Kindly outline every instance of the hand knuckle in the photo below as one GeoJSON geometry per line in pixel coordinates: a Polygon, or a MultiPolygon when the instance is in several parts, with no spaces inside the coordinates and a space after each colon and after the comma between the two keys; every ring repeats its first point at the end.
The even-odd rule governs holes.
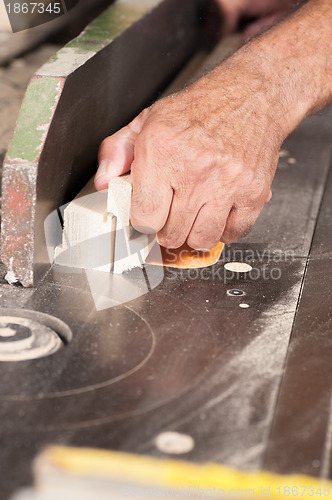
{"type": "Polygon", "coordinates": [[[145,185],[144,191],[138,190],[133,190],[132,198],[131,203],[131,216],[137,220],[150,216],[153,216],[158,210],[160,206],[159,200],[157,196],[152,192],[151,188],[149,189],[145,185]]]}
{"type": "Polygon", "coordinates": [[[225,243],[229,244],[234,242],[241,238],[245,233],[245,232],[240,229],[238,229],[234,227],[233,228],[231,227],[232,228],[227,228],[222,237],[222,241],[225,243]]]}
{"type": "Polygon", "coordinates": [[[234,160],[229,162],[228,173],[228,174],[233,180],[237,180],[245,178],[247,181],[251,181],[252,174],[250,169],[247,168],[244,162],[240,161],[234,161],[234,160]]]}
{"type": "Polygon", "coordinates": [[[268,195],[267,185],[264,179],[258,179],[255,184],[255,190],[257,198],[260,198],[265,199],[268,195]]]}
{"type": "Polygon", "coordinates": [[[219,239],[215,239],[210,237],[203,237],[200,235],[192,235],[188,238],[187,242],[190,247],[197,250],[210,250],[215,247],[219,239]]]}
{"type": "Polygon", "coordinates": [[[235,239],[227,230],[222,236],[221,241],[225,244],[230,244],[236,241],[236,237],[235,239]]]}
{"type": "Polygon", "coordinates": [[[239,195],[239,205],[243,207],[249,207],[253,208],[259,205],[263,205],[267,199],[268,195],[267,185],[264,180],[256,180],[247,186],[246,190],[242,189],[243,194],[239,195]]]}
{"type": "Polygon", "coordinates": [[[160,245],[166,248],[177,248],[181,246],[184,242],[184,238],[179,235],[172,234],[172,235],[161,233],[159,231],[158,236],[158,241],[160,245]]]}
{"type": "Polygon", "coordinates": [[[187,241],[189,246],[196,249],[211,249],[218,243],[221,232],[219,228],[219,224],[214,226],[215,225],[205,224],[207,225],[200,224],[192,230],[189,236],[187,241]]]}
{"type": "Polygon", "coordinates": [[[155,203],[153,198],[151,199],[143,199],[139,198],[132,202],[131,213],[133,219],[137,222],[144,219],[145,218],[151,216],[157,211],[158,207],[159,206],[155,203]]]}

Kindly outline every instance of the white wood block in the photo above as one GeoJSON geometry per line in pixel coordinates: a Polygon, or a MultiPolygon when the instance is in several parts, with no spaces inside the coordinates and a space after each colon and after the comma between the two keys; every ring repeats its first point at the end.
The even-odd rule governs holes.
{"type": "Polygon", "coordinates": [[[113,259],[114,237],[116,220],[113,215],[107,213],[106,209],[107,205],[107,191],[97,192],[94,187],[93,179],[91,179],[88,184],[84,187],[76,198],[68,205],[64,211],[64,225],[62,243],[61,247],[57,247],[55,253],[55,263],[64,266],[110,272],[112,267],[113,259]]]}
{"type": "Polygon", "coordinates": [[[130,174],[110,180],[108,191],[96,192],[92,178],[78,195],[64,210],[64,225],[61,246],[55,249],[55,263],[63,266],[108,272],[121,273],[144,264],[147,256],[155,243],[155,234],[148,235],[140,233],[132,228],[130,221],[131,186],[130,174]]]}
{"type": "Polygon", "coordinates": [[[114,215],[118,218],[123,226],[130,227],[130,217],[131,197],[132,191],[131,178],[130,174],[129,174],[111,179],[108,186],[107,211],[108,213],[112,213],[114,215]]]}
{"type": "Polygon", "coordinates": [[[108,192],[107,211],[116,217],[116,227],[114,253],[114,258],[113,273],[122,273],[127,270],[143,265],[147,256],[155,242],[156,237],[155,234],[146,235],[134,230],[130,223],[130,216],[131,196],[132,190],[130,174],[112,179],[109,183],[108,192]]]}

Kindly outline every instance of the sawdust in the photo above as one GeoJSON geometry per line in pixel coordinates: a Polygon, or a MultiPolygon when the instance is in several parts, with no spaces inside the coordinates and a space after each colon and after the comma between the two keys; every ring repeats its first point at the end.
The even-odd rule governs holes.
{"type": "Polygon", "coordinates": [[[281,149],[279,153],[279,157],[282,158],[289,156],[289,152],[287,150],[283,149],[281,149]]]}
{"type": "Polygon", "coordinates": [[[18,282],[19,281],[14,272],[13,271],[13,257],[11,257],[8,271],[4,278],[9,284],[14,284],[18,282]]]}
{"type": "Polygon", "coordinates": [[[191,451],[194,447],[194,440],[191,436],[184,434],[176,432],[169,431],[159,434],[155,439],[155,445],[158,449],[164,453],[170,454],[174,454],[178,455],[187,453],[191,451]]]}

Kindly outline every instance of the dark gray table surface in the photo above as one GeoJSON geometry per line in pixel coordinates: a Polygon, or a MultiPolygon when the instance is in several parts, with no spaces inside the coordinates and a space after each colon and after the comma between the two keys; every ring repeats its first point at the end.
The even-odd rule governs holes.
{"type": "MultiPolygon", "coordinates": [[[[73,333],[72,341],[54,355],[37,360],[14,363],[0,363],[0,445],[1,488],[3,499],[17,487],[31,482],[30,461],[44,445],[52,443],[97,447],[165,457],[154,445],[154,439],[161,431],[174,430],[191,435],[195,441],[195,449],[180,458],[195,462],[216,461],[245,469],[265,468],[284,473],[303,472],[315,475],[330,475],[329,421],[332,381],[331,372],[332,338],[330,334],[332,288],[329,271],[332,248],[329,225],[332,206],[332,179],[328,175],[331,160],[332,112],[326,111],[307,120],[288,138],[283,147],[287,152],[280,162],[273,186],[273,199],[264,209],[251,233],[238,243],[227,246],[219,262],[203,273],[168,270],[158,286],[140,297],[119,306],[97,312],[84,274],[63,274],[53,267],[35,289],[7,285],[2,278],[0,287],[1,307],[40,311],[59,318],[69,325],[73,333]],[[224,270],[224,263],[233,260],[248,261],[254,269],[249,278],[246,274],[232,275],[224,270]],[[240,290],[243,295],[230,295],[232,289],[240,290]]],[[[129,278],[134,282],[141,279],[134,269],[129,278]]],[[[148,268],[152,278],[159,268],[148,268]]]]}

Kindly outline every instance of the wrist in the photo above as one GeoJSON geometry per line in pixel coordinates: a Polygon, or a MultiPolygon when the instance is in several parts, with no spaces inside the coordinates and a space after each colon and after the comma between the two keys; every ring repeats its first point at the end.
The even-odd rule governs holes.
{"type": "Polygon", "coordinates": [[[265,101],[272,119],[279,125],[280,132],[284,140],[299,124],[309,113],[315,101],[315,97],[305,82],[302,81],[301,68],[297,68],[297,64],[285,55],[285,49],[282,45],[279,39],[277,44],[271,44],[270,37],[266,36],[255,40],[251,49],[256,54],[255,59],[255,71],[263,83],[265,101]]]}
{"type": "Polygon", "coordinates": [[[271,61],[275,69],[276,77],[276,91],[279,91],[279,97],[291,129],[295,128],[304,118],[321,109],[330,103],[332,98],[332,3],[328,0],[312,0],[304,5],[282,23],[271,30],[262,37],[256,40],[262,53],[271,61]]]}
{"type": "Polygon", "coordinates": [[[286,136],[306,117],[322,108],[331,102],[332,98],[332,26],[330,20],[332,16],[332,5],[330,0],[313,0],[297,11],[282,23],[278,25],[263,35],[250,42],[237,52],[228,62],[242,67],[243,73],[249,75],[253,81],[253,86],[255,79],[261,82],[261,88],[273,116],[286,136]]]}

